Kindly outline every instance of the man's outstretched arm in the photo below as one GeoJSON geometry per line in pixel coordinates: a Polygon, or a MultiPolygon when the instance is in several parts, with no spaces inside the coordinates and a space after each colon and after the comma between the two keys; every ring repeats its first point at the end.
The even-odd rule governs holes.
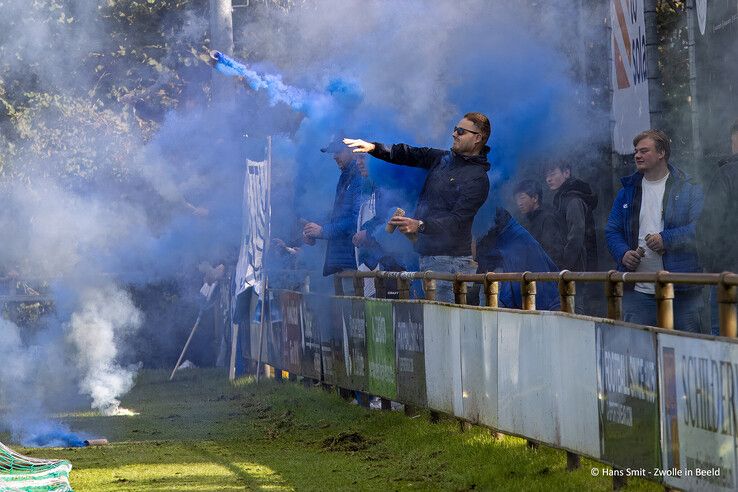
{"type": "Polygon", "coordinates": [[[403,165],[428,169],[432,166],[445,151],[426,147],[415,147],[404,144],[397,144],[389,146],[378,143],[374,143],[359,139],[344,138],[343,143],[352,148],[354,153],[368,153],[374,157],[395,164],[403,165]]]}

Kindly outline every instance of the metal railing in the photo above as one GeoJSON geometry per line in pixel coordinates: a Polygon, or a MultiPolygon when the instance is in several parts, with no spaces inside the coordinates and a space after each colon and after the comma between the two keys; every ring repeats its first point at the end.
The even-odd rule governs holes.
{"type": "Polygon", "coordinates": [[[624,283],[655,283],[655,297],[657,305],[657,326],[666,329],[674,329],[674,284],[684,284],[717,286],[717,301],[719,305],[719,316],[720,336],[735,338],[738,334],[738,275],[731,272],[724,272],[720,274],[702,273],[642,272],[621,272],[613,270],[606,272],[573,272],[565,270],[561,272],[534,272],[467,274],[456,274],[427,271],[423,272],[345,271],[334,275],[334,286],[336,295],[345,295],[341,278],[353,278],[354,295],[364,297],[364,279],[373,278],[378,297],[386,297],[386,280],[391,279],[396,281],[400,299],[409,299],[410,283],[414,280],[422,281],[426,300],[435,300],[436,281],[452,282],[455,304],[467,304],[468,283],[482,284],[487,307],[498,307],[499,282],[517,282],[521,283],[522,310],[536,310],[536,282],[557,282],[560,299],[561,311],[574,314],[575,308],[576,283],[602,283],[607,301],[607,318],[622,321],[624,283]]]}
{"type": "Polygon", "coordinates": [[[0,304],[9,303],[34,303],[38,302],[45,303],[49,303],[53,302],[53,297],[48,294],[45,290],[35,285],[32,286],[28,283],[34,281],[44,283],[38,279],[25,278],[21,279],[11,278],[13,279],[4,279],[0,280],[0,304]]]}

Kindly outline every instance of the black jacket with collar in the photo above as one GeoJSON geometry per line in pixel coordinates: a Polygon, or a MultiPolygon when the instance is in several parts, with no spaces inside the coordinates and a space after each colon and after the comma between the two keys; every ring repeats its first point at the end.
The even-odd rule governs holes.
{"type": "Polygon", "coordinates": [[[412,216],[423,221],[425,225],[425,231],[419,234],[414,249],[422,256],[471,256],[472,226],[475,215],[487,199],[490,187],[487,172],[490,168],[486,155],[488,146],[482,155],[468,156],[460,155],[448,150],[412,147],[404,144],[396,144],[391,146],[375,143],[375,149],[370,155],[391,163],[427,169],[428,173],[418,200],[415,212],[412,216]]]}
{"type": "Polygon", "coordinates": [[[738,227],[738,153],[720,161],[717,169],[705,192],[704,210],[698,225],[697,235],[699,243],[700,256],[707,270],[712,273],[719,273],[723,271],[738,272],[738,251],[732,239],[738,227]]]}
{"type": "Polygon", "coordinates": [[[597,244],[593,210],[597,207],[598,197],[592,190],[589,184],[576,178],[569,177],[557,191],[553,198],[553,208],[559,212],[564,218],[566,227],[564,247],[561,260],[560,268],[575,271],[597,271],[597,244]]]}

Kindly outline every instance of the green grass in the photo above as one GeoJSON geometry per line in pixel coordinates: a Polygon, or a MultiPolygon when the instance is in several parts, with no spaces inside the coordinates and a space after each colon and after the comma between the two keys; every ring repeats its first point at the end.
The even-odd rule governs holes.
{"type": "MultiPolygon", "coordinates": [[[[565,452],[542,447],[536,450],[527,449],[524,439],[508,437],[496,442],[487,430],[476,426],[461,433],[457,421],[443,418],[438,424],[431,424],[426,413],[410,419],[400,412],[371,411],[350,404],[319,388],[303,388],[300,384],[263,381],[257,386],[250,377],[229,384],[223,372],[210,370],[181,371],[171,384],[165,372],[142,372],[133,391],[124,399],[123,406],[141,413],[130,417],[103,417],[89,412],[72,414],[64,418],[74,429],[110,439],[109,446],[72,449],[18,449],[32,456],[69,459],[73,464],[72,484],[76,491],[124,491],[363,490],[611,490],[611,479],[591,476],[590,469],[600,465],[584,459],[580,471],[567,473],[565,452]]],[[[629,490],[663,490],[656,484],[630,479],[629,490]]]]}

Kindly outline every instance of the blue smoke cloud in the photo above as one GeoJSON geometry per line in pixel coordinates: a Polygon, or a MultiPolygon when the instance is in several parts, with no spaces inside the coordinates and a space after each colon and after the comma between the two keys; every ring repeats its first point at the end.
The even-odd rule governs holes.
{"type": "MultiPolygon", "coordinates": [[[[318,8],[303,8],[283,18],[257,18],[242,31],[249,45],[283,73],[268,77],[273,80],[294,80],[323,90],[302,90],[299,105],[286,98],[295,110],[320,106],[324,111],[305,111],[298,130],[286,137],[293,142],[275,157],[275,166],[290,162],[290,175],[297,190],[294,208],[315,221],[324,220],[330,209],[338,172],[330,157],[317,151],[337,134],[390,143],[400,142],[448,149],[451,142],[451,129],[466,111],[485,112],[492,121],[490,181],[494,184],[488,201],[474,224],[477,235],[491,226],[495,207],[510,204],[504,193],[506,184],[521,174],[539,170],[534,166],[552,157],[568,157],[573,149],[600,143],[608,136],[601,132],[608,119],[582,102],[589,100],[589,89],[574,78],[575,54],[567,51],[566,19],[578,19],[576,2],[561,1],[546,7],[507,5],[491,2],[467,2],[462,12],[449,5],[412,1],[400,4],[379,2],[327,2],[318,8]],[[543,14],[550,9],[560,13],[550,20],[543,14]]],[[[424,180],[424,172],[370,160],[371,175],[380,186],[413,204],[424,180]]],[[[596,41],[593,34],[582,35],[596,41]]]]}
{"type": "MultiPolygon", "coordinates": [[[[462,2],[330,0],[298,6],[286,14],[253,15],[248,24],[236,28],[237,39],[253,53],[247,64],[220,53],[214,66],[225,76],[243,77],[247,87],[239,88],[235,107],[188,105],[167,115],[154,138],[140,141],[122,185],[113,164],[100,162],[101,171],[83,184],[72,186],[51,177],[40,183],[7,183],[0,223],[10,239],[0,253],[0,260],[10,266],[25,258],[30,275],[62,277],[68,286],[107,274],[119,281],[144,284],[182,275],[202,260],[235,262],[241,235],[242,191],[245,159],[264,160],[266,136],[273,135],[273,179],[274,235],[286,235],[298,217],[323,222],[331,209],[339,172],[330,155],[319,152],[337,134],[377,141],[449,148],[453,125],[468,111],[486,112],[492,121],[491,152],[493,191],[475,225],[477,234],[490,226],[495,206],[506,201],[501,194],[505,185],[533,163],[598,140],[595,122],[603,119],[583,103],[588,91],[572,77],[573,54],[566,51],[565,30],[540,15],[544,7],[477,0],[462,2]]],[[[370,174],[398,205],[411,212],[424,179],[424,172],[369,159],[370,174]]],[[[79,81],[61,70],[38,49],[34,67],[56,67],[39,78],[43,81],[62,80],[62,87],[78,87],[79,81]]],[[[563,0],[546,4],[545,10],[556,10],[573,18],[580,2],[563,0]]],[[[321,271],[322,250],[305,247],[305,267],[321,271]]],[[[69,293],[69,305],[62,308],[66,316],[79,309],[78,296],[69,293]]]]}

